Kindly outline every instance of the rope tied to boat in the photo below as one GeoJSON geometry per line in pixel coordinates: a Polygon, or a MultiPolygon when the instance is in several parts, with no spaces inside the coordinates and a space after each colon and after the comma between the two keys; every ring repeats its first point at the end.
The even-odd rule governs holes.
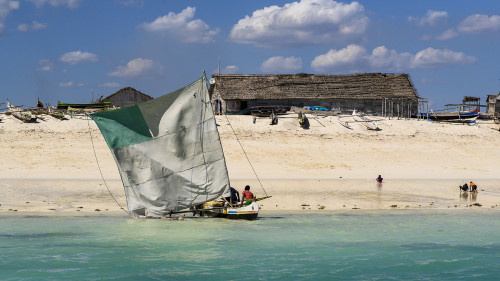
{"type": "Polygon", "coordinates": [[[89,132],[91,140],[93,150],[97,165],[102,179],[108,191],[112,198],[115,202],[120,208],[121,209],[130,216],[130,213],[123,208],[113,195],[109,188],[109,187],[103,175],[100,164],[99,163],[95,149],[95,144],[94,146],[92,131],[90,125],[90,119],[92,119],[90,115],[87,113],[85,113],[86,117],[87,117],[89,132]]]}
{"type": "Polygon", "coordinates": [[[232,131],[242,150],[251,168],[261,187],[264,192],[266,197],[268,198],[270,197],[265,190],[263,185],[254,168],[249,158],[240,141],[232,125],[227,116],[227,114],[224,114],[229,125],[232,131]]]}

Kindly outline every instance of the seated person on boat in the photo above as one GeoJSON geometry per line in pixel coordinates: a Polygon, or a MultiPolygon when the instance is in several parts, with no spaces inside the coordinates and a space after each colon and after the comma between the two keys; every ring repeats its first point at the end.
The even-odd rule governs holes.
{"type": "Polygon", "coordinates": [[[230,188],[230,197],[225,197],[227,203],[228,201],[231,205],[238,204],[236,203],[240,202],[240,197],[239,193],[235,188],[231,187],[230,188]]]}
{"type": "Polygon", "coordinates": [[[242,205],[248,205],[252,203],[255,199],[255,197],[251,191],[250,190],[250,186],[246,184],[245,189],[242,193],[242,205]]]}

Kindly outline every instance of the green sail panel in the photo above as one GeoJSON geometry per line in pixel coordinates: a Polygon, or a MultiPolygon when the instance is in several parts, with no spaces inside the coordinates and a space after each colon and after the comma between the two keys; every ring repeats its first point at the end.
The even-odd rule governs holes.
{"type": "Polygon", "coordinates": [[[216,199],[222,195],[229,196],[229,178],[221,143],[210,101],[206,84],[206,78],[203,77],[193,83],[174,92],[136,106],[114,111],[99,113],[92,115],[103,135],[116,161],[125,191],[129,211],[133,216],[144,215],[159,217],[167,215],[171,212],[186,209],[216,199]]]}
{"type": "Polygon", "coordinates": [[[138,106],[133,106],[118,110],[105,111],[93,114],[92,117],[99,128],[104,138],[110,149],[118,148],[144,142],[152,139],[152,136],[140,110],[138,106]]]}

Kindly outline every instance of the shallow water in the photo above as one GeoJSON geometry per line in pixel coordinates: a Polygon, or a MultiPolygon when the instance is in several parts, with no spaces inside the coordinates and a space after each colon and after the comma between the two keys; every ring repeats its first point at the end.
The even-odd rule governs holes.
{"type": "Polygon", "coordinates": [[[475,279],[492,280],[500,276],[500,244],[497,233],[500,229],[499,212],[490,210],[457,210],[449,211],[399,210],[367,211],[360,210],[344,212],[263,212],[257,221],[237,221],[221,219],[187,219],[183,221],[135,220],[122,217],[80,217],[4,215],[0,216],[0,280],[235,280],[336,280],[466,280],[475,279]]]}

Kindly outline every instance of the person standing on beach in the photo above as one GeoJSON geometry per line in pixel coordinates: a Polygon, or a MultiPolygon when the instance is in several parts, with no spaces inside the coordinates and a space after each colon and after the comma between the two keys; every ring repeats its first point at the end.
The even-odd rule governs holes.
{"type": "Polygon", "coordinates": [[[250,192],[250,186],[246,184],[245,189],[242,193],[242,206],[243,204],[247,205],[251,204],[254,200],[255,198],[252,192],[250,192]]]}
{"type": "Polygon", "coordinates": [[[378,183],[382,183],[383,179],[381,176],[382,175],[379,175],[376,180],[378,183]]]}

